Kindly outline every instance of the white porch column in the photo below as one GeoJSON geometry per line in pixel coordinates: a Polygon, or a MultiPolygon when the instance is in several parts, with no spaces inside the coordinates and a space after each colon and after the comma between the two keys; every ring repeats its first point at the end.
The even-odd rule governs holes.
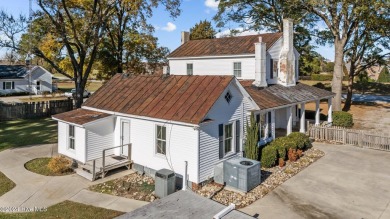
{"type": "Polygon", "coordinates": [[[301,133],[305,133],[306,132],[305,129],[305,103],[301,103],[300,110],[300,131],[301,133]]]}
{"type": "Polygon", "coordinates": [[[264,139],[267,139],[269,135],[270,129],[271,128],[268,121],[269,121],[269,117],[268,119],[269,115],[267,111],[265,114],[265,125],[266,123],[265,128],[264,135],[264,139]]]}
{"type": "Polygon", "coordinates": [[[287,134],[288,136],[291,132],[292,134],[292,115],[293,117],[292,112],[292,106],[291,106],[287,108],[287,134]]]}
{"type": "Polygon", "coordinates": [[[319,108],[320,104],[320,100],[316,100],[316,104],[315,123],[316,127],[318,125],[320,125],[320,106],[319,108]]]}
{"type": "Polygon", "coordinates": [[[328,123],[332,123],[333,119],[332,121],[332,98],[329,98],[328,101],[328,123]]]}
{"type": "Polygon", "coordinates": [[[276,134],[275,129],[276,126],[275,121],[275,110],[272,110],[271,113],[271,126],[272,126],[271,130],[272,134],[272,138],[275,139],[275,132],[276,134]]]}

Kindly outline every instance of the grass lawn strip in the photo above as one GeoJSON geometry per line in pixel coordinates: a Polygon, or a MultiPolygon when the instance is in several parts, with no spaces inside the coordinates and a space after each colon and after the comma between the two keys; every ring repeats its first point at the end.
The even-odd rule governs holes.
{"type": "Polygon", "coordinates": [[[0,124],[0,151],[13,147],[24,146],[28,145],[56,143],[57,141],[57,122],[49,118],[41,118],[39,119],[27,119],[23,120],[3,121],[0,124]]]}
{"type": "Polygon", "coordinates": [[[16,186],[15,183],[8,178],[1,172],[0,173],[0,196],[1,196],[11,190],[16,186]]]}
{"type": "Polygon", "coordinates": [[[83,204],[69,201],[65,201],[58,204],[48,207],[46,211],[37,212],[19,213],[0,213],[0,219],[20,219],[24,218],[35,219],[42,219],[40,218],[50,219],[54,218],[59,219],[59,218],[64,219],[72,218],[73,219],[93,219],[97,218],[102,219],[110,219],[118,216],[124,214],[124,212],[121,212],[83,204]]]}
{"type": "Polygon", "coordinates": [[[41,175],[48,176],[59,176],[68,175],[73,173],[75,172],[56,173],[52,171],[48,168],[48,163],[50,162],[51,158],[38,158],[31,160],[26,163],[24,165],[26,169],[30,171],[41,175]]]}

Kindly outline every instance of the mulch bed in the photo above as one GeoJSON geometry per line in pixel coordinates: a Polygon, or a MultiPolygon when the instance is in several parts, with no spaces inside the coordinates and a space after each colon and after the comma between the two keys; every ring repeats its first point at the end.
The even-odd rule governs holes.
{"type": "Polygon", "coordinates": [[[211,183],[204,186],[199,190],[196,191],[196,193],[208,198],[212,198],[213,200],[225,205],[228,205],[232,203],[236,205],[236,208],[241,208],[245,207],[249,205],[255,201],[262,198],[278,186],[323,156],[324,156],[324,152],[315,148],[311,148],[304,152],[301,158],[294,162],[287,161],[286,165],[281,168],[277,166],[272,168],[261,168],[262,176],[262,180],[261,184],[252,190],[245,194],[228,190],[219,184],[211,183]]]}
{"type": "Polygon", "coordinates": [[[94,185],[89,188],[91,191],[113,195],[138,200],[151,202],[158,198],[154,194],[154,190],[155,186],[154,179],[150,177],[145,175],[141,175],[137,173],[135,173],[116,179],[95,185],[94,185]]]}

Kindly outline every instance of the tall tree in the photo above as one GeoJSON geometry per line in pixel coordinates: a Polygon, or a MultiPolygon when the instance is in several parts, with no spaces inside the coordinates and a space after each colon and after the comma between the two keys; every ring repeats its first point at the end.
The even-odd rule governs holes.
{"type": "Polygon", "coordinates": [[[341,110],[342,83],[343,75],[344,51],[350,39],[359,26],[360,22],[366,20],[365,16],[373,10],[376,11],[381,10],[387,0],[306,0],[292,0],[291,3],[311,14],[315,15],[325,23],[328,29],[319,33],[321,38],[329,41],[333,43],[335,48],[334,55],[334,70],[332,84],[332,91],[336,94],[334,98],[334,110],[339,111],[341,110]]]}
{"type": "Polygon", "coordinates": [[[377,83],[378,82],[382,82],[380,83],[386,82],[390,82],[390,74],[387,66],[384,66],[381,71],[378,77],[377,83]]]}
{"type": "Polygon", "coordinates": [[[377,11],[376,5],[368,5],[366,6],[372,10],[366,10],[364,17],[358,24],[358,26],[351,36],[349,42],[348,42],[344,51],[346,60],[351,65],[348,74],[348,82],[347,97],[343,109],[345,111],[349,111],[352,103],[353,86],[355,77],[366,74],[368,69],[376,65],[385,65],[387,60],[390,56],[390,31],[388,27],[390,26],[390,14],[383,11],[377,11]]]}
{"type": "Polygon", "coordinates": [[[309,55],[314,48],[309,42],[312,40],[311,35],[314,29],[314,25],[317,18],[310,13],[306,13],[301,9],[297,7],[289,1],[281,0],[264,0],[260,1],[254,0],[221,0],[218,7],[218,11],[214,19],[217,23],[218,28],[230,26],[230,22],[238,23],[243,31],[248,30],[262,31],[283,32],[283,18],[291,18],[294,22],[294,45],[302,57],[309,55]]]}
{"type": "Polygon", "coordinates": [[[195,24],[194,27],[190,28],[190,40],[203,39],[211,39],[215,38],[216,32],[213,27],[210,21],[204,20],[205,21],[200,21],[200,22],[195,24]]]}

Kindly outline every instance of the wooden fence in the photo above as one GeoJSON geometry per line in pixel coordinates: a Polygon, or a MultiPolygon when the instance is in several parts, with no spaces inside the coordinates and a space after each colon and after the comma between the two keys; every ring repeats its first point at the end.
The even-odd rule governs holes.
{"type": "Polygon", "coordinates": [[[365,130],[361,130],[347,129],[342,127],[332,126],[330,127],[321,125],[317,126],[313,124],[308,124],[308,132],[309,136],[317,140],[327,141],[344,144],[357,146],[359,147],[375,149],[379,150],[390,151],[390,135],[383,133],[375,133],[365,130]]]}
{"type": "Polygon", "coordinates": [[[56,100],[41,102],[16,103],[6,103],[0,102],[0,121],[20,119],[28,119],[46,117],[56,114],[69,111],[73,109],[73,100],[69,98],[65,100],[56,100]]]}

